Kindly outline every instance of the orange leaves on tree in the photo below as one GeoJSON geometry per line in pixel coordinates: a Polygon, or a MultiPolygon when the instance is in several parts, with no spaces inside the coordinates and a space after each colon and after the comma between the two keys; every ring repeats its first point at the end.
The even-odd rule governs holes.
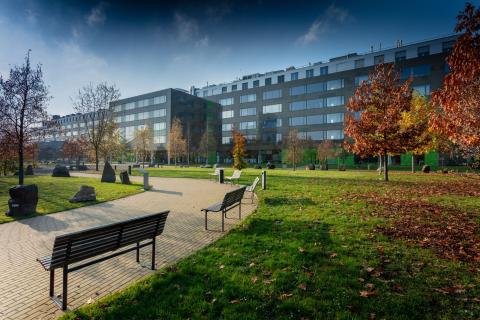
{"type": "Polygon", "coordinates": [[[245,137],[237,130],[235,128],[232,132],[234,146],[232,150],[232,155],[234,159],[233,167],[236,169],[240,170],[246,167],[246,162],[245,164],[244,158],[246,154],[246,141],[245,137]]]}

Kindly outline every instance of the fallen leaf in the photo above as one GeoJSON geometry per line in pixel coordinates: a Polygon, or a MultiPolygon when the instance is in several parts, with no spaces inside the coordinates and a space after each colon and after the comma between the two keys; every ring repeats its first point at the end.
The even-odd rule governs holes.
{"type": "Polygon", "coordinates": [[[298,249],[299,252],[304,253],[306,250],[304,248],[300,247],[298,249]]]}
{"type": "Polygon", "coordinates": [[[363,297],[367,297],[376,296],[378,294],[378,290],[370,291],[362,290],[364,291],[360,291],[360,296],[363,297]]]}
{"type": "Polygon", "coordinates": [[[331,253],[330,256],[330,258],[334,258],[337,257],[337,253],[333,252],[335,253],[331,253]]]}
{"type": "Polygon", "coordinates": [[[224,269],[224,265],[220,265],[219,268],[220,269],[224,269]]]}
{"type": "Polygon", "coordinates": [[[280,299],[285,299],[293,296],[293,294],[291,293],[283,293],[280,297],[280,299]]]}
{"type": "Polygon", "coordinates": [[[302,283],[298,285],[298,288],[304,291],[307,289],[307,285],[304,283],[302,283]]]}
{"type": "Polygon", "coordinates": [[[256,283],[258,281],[258,277],[256,276],[255,276],[251,278],[251,282],[254,283],[256,283]]]}
{"type": "Polygon", "coordinates": [[[235,300],[231,300],[230,303],[231,304],[235,304],[239,303],[239,300],[237,299],[233,299],[235,300]]]}

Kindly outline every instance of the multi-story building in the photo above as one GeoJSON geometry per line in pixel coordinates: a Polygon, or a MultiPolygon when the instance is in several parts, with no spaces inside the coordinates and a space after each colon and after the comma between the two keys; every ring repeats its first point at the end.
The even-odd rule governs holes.
{"type": "Polygon", "coordinates": [[[396,47],[361,54],[353,53],[331,59],[327,62],[317,62],[301,68],[290,67],[283,70],[248,75],[232,82],[191,89],[191,94],[219,103],[222,107],[221,116],[222,120],[221,137],[221,160],[228,159],[233,127],[237,128],[246,136],[248,153],[252,161],[280,161],[282,157],[282,139],[294,128],[298,129],[300,135],[315,142],[327,139],[340,141],[344,139],[343,128],[345,105],[361,81],[366,80],[376,64],[395,62],[401,72],[402,79],[413,77],[412,87],[422,94],[427,95],[441,86],[444,75],[448,70],[445,60],[455,41],[456,35],[405,45],[398,41],[396,47]]]}

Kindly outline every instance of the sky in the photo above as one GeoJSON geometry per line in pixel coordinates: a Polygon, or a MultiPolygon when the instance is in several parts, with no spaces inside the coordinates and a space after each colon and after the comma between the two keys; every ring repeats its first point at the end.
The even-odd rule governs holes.
{"type": "MultiPolygon", "coordinates": [[[[298,67],[353,52],[367,52],[372,45],[376,49],[394,46],[399,38],[405,43],[453,34],[456,14],[463,9],[465,3],[457,0],[341,1],[226,0],[222,1],[155,1],[25,0],[0,0],[0,75],[7,76],[11,66],[21,64],[30,48],[32,63],[41,63],[45,81],[52,97],[48,106],[49,113],[63,115],[73,113],[72,99],[80,88],[90,83],[106,82],[117,86],[124,98],[167,88],[190,88],[231,81],[247,74],[283,69],[290,66],[298,67]]],[[[471,2],[478,7],[480,0],[471,2]]]]}

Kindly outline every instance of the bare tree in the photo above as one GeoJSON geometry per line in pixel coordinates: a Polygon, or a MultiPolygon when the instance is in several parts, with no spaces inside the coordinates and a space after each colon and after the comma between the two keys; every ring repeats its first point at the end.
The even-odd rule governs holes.
{"type": "Polygon", "coordinates": [[[105,136],[103,142],[100,146],[99,155],[106,161],[110,160],[110,162],[114,158],[124,153],[126,148],[126,144],[124,143],[119,131],[118,126],[114,121],[110,121],[107,126],[105,136]]]}
{"type": "Polygon", "coordinates": [[[151,129],[147,124],[141,129],[136,130],[133,142],[133,146],[135,151],[142,159],[143,167],[145,167],[145,162],[147,157],[153,149],[153,133],[151,129]]]}
{"type": "Polygon", "coordinates": [[[216,149],[216,141],[215,136],[213,132],[208,132],[208,130],[205,130],[201,138],[200,139],[198,147],[198,151],[199,155],[205,158],[205,164],[208,164],[208,155],[210,151],[215,151],[216,149]]]}
{"type": "Polygon", "coordinates": [[[330,140],[324,140],[322,143],[318,144],[317,149],[317,158],[325,170],[328,170],[328,159],[336,157],[340,155],[340,153],[336,148],[334,143],[330,140]]]}
{"type": "Polygon", "coordinates": [[[169,162],[173,157],[174,163],[176,166],[178,158],[186,152],[186,142],[183,136],[183,130],[181,120],[175,117],[172,122],[171,128],[169,133],[168,142],[168,156],[169,162]]]}
{"type": "Polygon", "coordinates": [[[41,66],[37,64],[36,68],[32,68],[30,62],[30,49],[26,55],[24,64],[12,67],[7,80],[0,76],[0,129],[5,137],[14,143],[17,149],[18,154],[19,174],[19,183],[21,186],[24,182],[24,162],[25,146],[32,142],[35,138],[39,138],[44,128],[42,124],[48,122],[48,116],[46,110],[46,104],[49,99],[47,86],[44,84],[41,66]]]}
{"type": "Polygon", "coordinates": [[[297,129],[294,129],[289,132],[285,142],[287,150],[287,161],[292,164],[294,170],[296,170],[297,163],[302,159],[304,150],[305,139],[299,138],[299,133],[297,129]]]}
{"type": "Polygon", "coordinates": [[[85,125],[85,135],[89,144],[93,150],[96,164],[96,171],[98,171],[99,163],[100,149],[104,143],[108,143],[106,140],[109,128],[113,120],[109,111],[110,103],[119,99],[120,93],[115,85],[109,85],[106,83],[101,83],[94,85],[90,83],[90,84],[81,88],[73,102],[74,108],[77,112],[82,114],[83,121],[85,125]]]}

